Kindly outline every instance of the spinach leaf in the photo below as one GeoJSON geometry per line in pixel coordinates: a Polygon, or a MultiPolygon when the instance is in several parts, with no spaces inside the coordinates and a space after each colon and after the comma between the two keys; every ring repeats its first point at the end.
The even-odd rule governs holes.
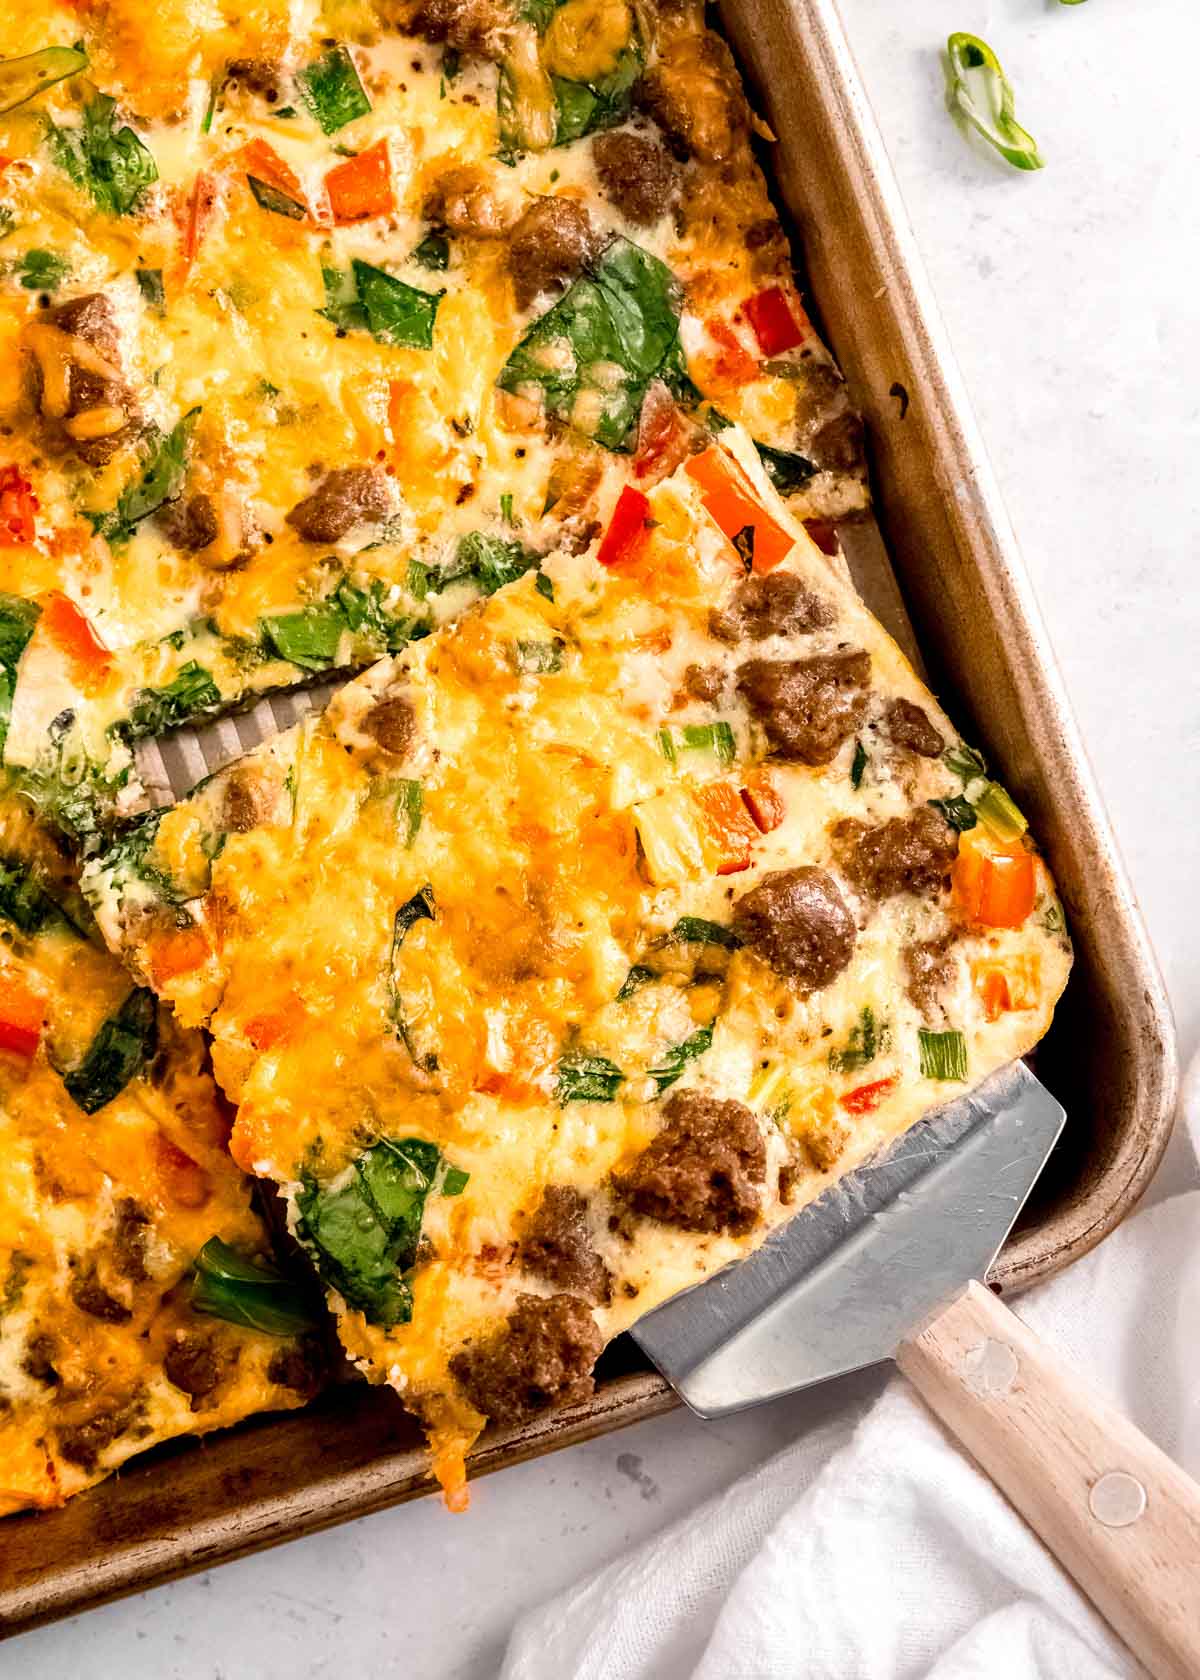
{"type": "Polygon", "coordinates": [[[741,942],[731,928],[700,917],[686,916],[679,919],[669,931],[654,942],[657,947],[682,943],[715,944],[730,950],[738,949],[741,942]]]}
{"type": "Polygon", "coordinates": [[[656,971],[645,964],[636,964],[630,967],[624,982],[616,995],[616,1001],[623,1001],[630,997],[644,985],[658,978],[656,971]]]}
{"type": "Polygon", "coordinates": [[[557,1066],[556,1099],[561,1104],[576,1101],[614,1102],[618,1090],[624,1082],[624,1075],[616,1065],[602,1055],[590,1055],[581,1051],[573,1051],[561,1057],[557,1066]]]}
{"type": "Polygon", "coordinates": [[[631,109],[633,89],[642,71],[642,61],[638,52],[630,46],[621,51],[612,70],[605,75],[587,83],[567,80],[558,76],[550,76],[556,104],[555,145],[562,145],[624,121],[631,109]]]}
{"type": "Polygon", "coordinates": [[[154,314],[165,315],[165,294],[161,269],[138,267],[135,271],[135,278],[146,305],[154,314]]]}
{"type": "Polygon", "coordinates": [[[459,1169],[447,1168],[437,1144],[412,1137],[398,1140],[383,1138],[358,1157],[341,1181],[324,1188],[306,1174],[297,1201],[297,1237],[310,1253],[321,1279],[374,1324],[387,1330],[412,1318],[412,1292],[406,1274],[416,1262],[425,1203],[430,1193],[458,1195],[468,1179],[459,1169]]]}
{"type": "Polygon", "coordinates": [[[343,44],[330,49],[318,60],[297,74],[296,81],[304,100],[324,133],[332,134],[372,109],[371,104],[363,88],[351,55],[343,44]]]}
{"type": "Polygon", "coordinates": [[[218,1237],[209,1238],[196,1256],[190,1303],[195,1311],[272,1335],[288,1338],[316,1328],[322,1320],[321,1309],[311,1290],[284,1275],[267,1262],[248,1259],[218,1237]]]}
{"type": "Polygon", "coordinates": [[[636,424],[647,388],[653,379],[662,378],[677,395],[689,386],[679,338],[680,288],[666,264],[626,239],[615,237],[557,303],[532,324],[503,367],[496,384],[502,389],[519,394],[540,393],[546,415],[573,426],[611,451],[629,451],[636,440],[636,424]]]}
{"type": "Polygon", "coordinates": [[[153,993],[145,988],[136,988],[128,996],[118,1012],[101,1026],[78,1067],[65,1075],[63,1081],[66,1091],[78,1107],[88,1114],[95,1113],[114,1099],[140,1072],[157,1048],[157,1006],[153,993]]]}
{"type": "Polygon", "coordinates": [[[10,593],[0,592],[0,759],[2,759],[17,679],[17,671],[21,656],[32,634],[41,612],[37,602],[10,593]]]}
{"type": "Polygon", "coordinates": [[[197,406],[185,414],[165,437],[160,434],[150,444],[146,465],[140,477],[124,488],[113,510],[87,514],[97,532],[113,543],[125,542],[132,536],[137,524],[180,494],[186,472],[188,451],[191,437],[201,411],[197,406]]]}
{"type": "Polygon", "coordinates": [[[321,312],[341,330],[367,330],[380,342],[410,348],[431,348],[437,309],[445,292],[429,293],[411,286],[382,269],[355,257],[349,273],[328,267],[322,269],[327,304],[321,312]]]}
{"type": "Polygon", "coordinates": [[[927,802],[942,813],[949,825],[960,832],[968,831],[977,825],[978,819],[975,807],[964,796],[954,796],[949,798],[931,800],[927,802]]]}
{"type": "Polygon", "coordinates": [[[432,271],[445,271],[449,265],[449,242],[445,235],[431,231],[421,240],[412,253],[413,260],[423,267],[432,271]]]}
{"type": "Polygon", "coordinates": [[[860,740],[856,740],[850,771],[850,781],[853,789],[858,790],[861,784],[864,772],[869,761],[868,756],[860,740]]]}
{"type": "Polygon", "coordinates": [[[815,475],[817,468],[813,462],[798,453],[786,451],[755,441],[755,448],[771,483],[780,495],[788,495],[804,487],[815,475]]]}
{"type": "Polygon", "coordinates": [[[115,127],[116,100],[107,94],[97,94],[84,105],[82,124],[76,128],[60,128],[51,121],[47,130],[56,160],[75,184],[87,190],[98,209],[115,216],[127,214],[137,207],[147,187],[159,178],[153,156],[130,126],[115,127]]]}
{"type": "Polygon", "coordinates": [[[562,638],[556,637],[549,641],[519,640],[513,644],[512,657],[517,670],[522,674],[547,674],[559,672],[562,668],[562,659],[565,643],[562,638]]]}
{"type": "Polygon", "coordinates": [[[484,595],[491,595],[538,565],[540,557],[517,539],[507,539],[481,532],[470,532],[459,538],[452,563],[449,568],[432,577],[429,585],[439,591],[453,583],[466,580],[473,582],[484,595]]]}
{"type": "Polygon", "coordinates": [[[59,911],[53,900],[45,893],[22,864],[14,860],[10,863],[0,862],[0,915],[26,934],[36,933],[47,921],[58,917],[59,911]]]}
{"type": "Polygon", "coordinates": [[[193,659],[183,665],[173,680],[160,688],[142,688],[135,696],[126,719],[113,726],[127,740],[132,741],[161,734],[202,713],[216,708],[221,702],[221,693],[210,672],[193,659]]]}
{"type": "Polygon", "coordinates": [[[6,113],[27,102],[49,87],[66,78],[80,73],[88,67],[88,57],[82,47],[53,46],[0,62],[0,114],[6,113]]]}
{"type": "Polygon", "coordinates": [[[308,213],[304,205],[291,198],[277,188],[248,173],[246,179],[251,192],[259,206],[266,210],[294,220],[304,220],[308,213]]]}
{"type": "Polygon", "coordinates": [[[330,596],[305,608],[261,620],[261,633],[275,655],[308,670],[321,671],[400,649],[429,630],[428,623],[391,614],[382,605],[383,583],[376,579],[366,591],[344,578],[330,596]],[[356,645],[348,650],[342,646],[344,637],[353,637],[356,645]]]}
{"type": "Polygon", "coordinates": [[[54,292],[71,269],[66,259],[51,250],[40,248],[28,250],[19,261],[16,270],[22,287],[32,291],[54,292]]]}
{"type": "Polygon", "coordinates": [[[427,882],[395,912],[389,958],[388,987],[390,998],[390,1016],[397,1035],[401,1039],[415,1066],[425,1072],[435,1072],[438,1066],[436,1050],[419,1046],[405,1006],[401,981],[401,953],[407,934],[416,923],[422,920],[436,921],[436,904],[432,887],[427,882]]]}
{"type": "Polygon", "coordinates": [[[660,1065],[650,1070],[650,1076],[654,1081],[660,1095],[681,1077],[688,1063],[702,1054],[711,1046],[714,1028],[710,1024],[698,1029],[685,1040],[669,1049],[660,1065]]]}

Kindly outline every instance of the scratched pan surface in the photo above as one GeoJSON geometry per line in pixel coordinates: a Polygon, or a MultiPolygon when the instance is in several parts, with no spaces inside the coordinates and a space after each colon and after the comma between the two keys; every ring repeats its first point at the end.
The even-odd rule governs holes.
{"type": "MultiPolygon", "coordinates": [[[[872,606],[909,649],[916,647],[953,716],[987,751],[1044,843],[1070,918],[1077,966],[1036,1068],[1070,1115],[1062,1142],[990,1277],[1006,1293],[1050,1275],[1092,1247],[1131,1209],[1154,1170],[1168,1137],[1177,1085],[1174,1032],[1162,985],[932,300],[884,151],[831,0],[725,0],[722,16],[758,103],[780,139],[773,161],[780,196],[797,228],[822,322],[869,426],[879,523],[846,534],[852,568],[872,606]],[[898,382],[909,395],[905,414],[892,392],[898,382]]],[[[416,1431],[388,1394],[350,1386],[285,1419],[258,1419],[199,1448],[183,1443],[160,1449],[58,1511],[0,1522],[0,1632],[11,1632],[427,1492],[431,1483],[416,1431]]],[[[526,1429],[489,1435],[474,1458],[476,1475],[666,1411],[675,1397],[625,1340],[604,1355],[595,1398],[526,1429]]]]}

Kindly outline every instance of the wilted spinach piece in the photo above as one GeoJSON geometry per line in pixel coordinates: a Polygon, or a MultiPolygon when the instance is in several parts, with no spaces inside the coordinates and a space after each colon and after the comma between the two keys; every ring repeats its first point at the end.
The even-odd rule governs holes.
{"type": "Polygon", "coordinates": [[[135,278],[143,298],[148,308],[158,315],[165,315],[165,296],[162,269],[139,267],[135,269],[135,278]]]}
{"type": "Polygon", "coordinates": [[[68,261],[57,253],[47,249],[35,248],[29,250],[18,261],[16,271],[21,285],[24,289],[53,293],[71,269],[68,261]]]}
{"type": "Polygon", "coordinates": [[[128,717],[113,727],[126,739],[131,741],[161,734],[221,705],[221,693],[211,674],[195,660],[185,663],[171,682],[159,688],[144,688],[138,691],[131,705],[128,717]]]}
{"type": "Polygon", "coordinates": [[[714,1028],[710,1024],[698,1029],[685,1040],[669,1049],[660,1065],[650,1070],[650,1076],[655,1082],[659,1095],[680,1078],[688,1063],[705,1052],[711,1045],[714,1028]]]}
{"type": "Polygon", "coordinates": [[[416,1260],[425,1203],[430,1193],[459,1194],[467,1181],[460,1169],[446,1168],[439,1146],[423,1139],[381,1139],[359,1157],[340,1183],[322,1188],[312,1176],[304,1175],[298,1201],[297,1237],[311,1254],[320,1278],[375,1325],[387,1330],[412,1318],[412,1293],[406,1275],[416,1260]]]}
{"type": "Polygon", "coordinates": [[[287,195],[277,188],[253,175],[248,173],[246,179],[250,190],[258,205],[268,211],[295,220],[304,220],[308,213],[306,206],[287,195]]]}
{"type": "Polygon", "coordinates": [[[330,49],[321,58],[298,73],[295,79],[306,103],[325,134],[332,134],[372,109],[371,104],[362,86],[353,59],[345,46],[339,45],[330,49]]]}
{"type": "Polygon", "coordinates": [[[343,577],[331,595],[302,609],[262,619],[260,628],[265,642],[275,655],[310,671],[323,671],[338,664],[344,636],[350,635],[358,645],[342,663],[349,663],[402,649],[409,641],[427,633],[427,622],[392,614],[381,604],[385,586],[377,579],[365,591],[343,577]]]}
{"type": "Polygon", "coordinates": [[[556,1097],[560,1104],[576,1101],[612,1102],[625,1079],[621,1069],[604,1056],[575,1051],[562,1055],[557,1066],[556,1097]]]}
{"type": "Polygon", "coordinates": [[[40,608],[36,601],[8,593],[0,593],[0,760],[2,758],[16,685],[18,664],[40,615],[40,608]]]}
{"type": "Polygon", "coordinates": [[[136,988],[128,996],[118,1012],[101,1026],[78,1067],[63,1076],[64,1087],[76,1105],[90,1115],[112,1101],[141,1070],[157,1049],[157,1006],[153,993],[145,988],[136,988]]]}
{"type": "Polygon", "coordinates": [[[15,860],[8,863],[0,862],[0,916],[26,934],[36,933],[48,921],[59,916],[58,907],[36,882],[30,872],[19,862],[15,860]]]}
{"type": "Polygon", "coordinates": [[[931,800],[927,802],[938,810],[952,827],[962,833],[976,827],[978,820],[976,809],[964,796],[953,796],[948,798],[931,800]]]}
{"type": "Polygon", "coordinates": [[[788,495],[802,488],[815,476],[817,469],[813,462],[798,453],[782,450],[755,440],[755,447],[769,479],[780,495],[788,495]]]}
{"type": "Polygon", "coordinates": [[[403,347],[426,348],[432,347],[434,324],[443,292],[429,293],[411,286],[384,270],[355,257],[348,272],[328,267],[322,268],[327,303],[321,313],[342,330],[366,330],[381,342],[403,347]]]}
{"type": "Polygon", "coordinates": [[[513,658],[517,671],[523,674],[547,674],[559,672],[562,668],[562,659],[565,643],[562,638],[556,637],[551,640],[518,640],[513,645],[513,658]]]}
{"type": "Polygon", "coordinates": [[[658,946],[686,943],[714,944],[730,950],[738,949],[741,942],[731,928],[700,917],[686,916],[679,919],[668,932],[655,942],[658,946]]]}
{"type": "Polygon", "coordinates": [[[436,906],[432,885],[425,884],[397,910],[394,919],[388,973],[391,1019],[397,1035],[404,1044],[415,1066],[428,1073],[437,1070],[438,1060],[435,1050],[419,1047],[404,1003],[400,967],[402,946],[410,929],[420,920],[436,921],[436,906]]]}
{"type": "Polygon", "coordinates": [[[55,160],[75,184],[88,191],[97,208],[116,217],[135,210],[146,188],[158,179],[158,172],[153,156],[130,126],[115,127],[116,100],[109,95],[97,93],[84,104],[82,122],[79,127],[61,128],[49,120],[47,132],[55,160]]]}
{"type": "Polygon", "coordinates": [[[622,50],[612,70],[588,83],[567,80],[558,76],[551,76],[556,106],[555,145],[562,145],[624,121],[631,109],[633,89],[642,71],[641,55],[631,46],[622,50]]]}
{"type": "Polygon", "coordinates": [[[484,595],[491,595],[538,565],[541,558],[517,539],[507,539],[481,532],[470,532],[458,539],[453,560],[448,568],[429,577],[428,587],[440,590],[454,583],[468,580],[474,583],[484,595]]]}
{"type": "Polygon", "coordinates": [[[322,1319],[321,1307],[312,1290],[289,1278],[267,1262],[248,1259],[218,1237],[210,1238],[197,1253],[190,1300],[193,1310],[272,1335],[289,1338],[317,1327],[322,1319]]]}
{"type": "Polygon", "coordinates": [[[188,450],[192,434],[201,411],[198,406],[185,414],[166,437],[160,433],[150,442],[144,472],[123,490],[114,509],[88,515],[95,529],[112,543],[124,542],[130,538],[138,523],[180,495],[186,471],[188,450]]]}
{"type": "Polygon", "coordinates": [[[426,269],[433,271],[445,271],[449,265],[449,243],[447,237],[443,234],[431,231],[421,240],[412,253],[413,260],[426,269]]]}

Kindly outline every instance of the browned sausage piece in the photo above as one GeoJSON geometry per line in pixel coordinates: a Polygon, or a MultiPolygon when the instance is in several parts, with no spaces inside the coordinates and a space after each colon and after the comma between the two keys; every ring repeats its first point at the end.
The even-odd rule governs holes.
{"type": "Polygon", "coordinates": [[[616,1180],[617,1191],[639,1214],[692,1231],[743,1233],[752,1227],[759,1215],[766,1164],[765,1144],[753,1113],[741,1103],[715,1099],[695,1090],[676,1092],[664,1106],[664,1126],[627,1173],[616,1180]]]}
{"type": "Polygon", "coordinates": [[[611,1277],[601,1257],[591,1246],[586,1216],[588,1202],[575,1188],[553,1184],[546,1188],[539,1204],[526,1221],[520,1237],[519,1258],[525,1270],[562,1290],[581,1295],[599,1304],[608,1302],[611,1291],[611,1277]]]}
{"type": "Polygon", "coordinates": [[[168,503],[155,514],[155,522],[174,548],[187,553],[195,553],[211,545],[220,533],[216,512],[211,497],[205,493],[197,492],[168,503]]]}
{"type": "Polygon", "coordinates": [[[507,230],[508,218],[485,170],[475,164],[451,167],[440,175],[428,190],[423,204],[422,213],[427,221],[453,235],[466,235],[482,238],[497,238],[507,230]]]}
{"type": "Polygon", "coordinates": [[[957,936],[954,930],[931,939],[912,942],[905,946],[902,954],[907,980],[906,992],[926,1020],[935,1020],[941,1017],[940,993],[953,981],[956,966],[949,952],[957,936]]]}
{"type": "Polygon", "coordinates": [[[226,833],[246,833],[251,831],[269,815],[275,801],[275,790],[266,779],[247,766],[230,770],[224,780],[220,812],[220,828],[226,833]]]}
{"type": "Polygon", "coordinates": [[[120,1324],[129,1322],[132,1317],[131,1310],[105,1290],[98,1281],[94,1272],[74,1277],[67,1291],[71,1299],[80,1310],[90,1316],[107,1323],[120,1324]]]}
{"type": "Polygon", "coordinates": [[[497,60],[504,55],[515,20],[512,11],[500,0],[414,0],[405,0],[398,6],[385,8],[387,20],[395,23],[406,32],[435,43],[443,43],[457,50],[497,60]]]}
{"type": "Polygon", "coordinates": [[[527,1294],[519,1296],[503,1330],[486,1340],[469,1345],[450,1359],[450,1369],[472,1406],[497,1423],[522,1423],[550,1406],[580,1402],[593,1392],[592,1368],[603,1347],[602,1335],[585,1303],[573,1295],[560,1293],[545,1299],[527,1294]]]}
{"type": "Polygon", "coordinates": [[[824,424],[809,441],[805,452],[819,468],[837,472],[854,472],[864,467],[865,459],[862,423],[854,413],[847,411],[824,424]]]}
{"type": "Polygon", "coordinates": [[[169,1347],[163,1359],[164,1374],[173,1385],[191,1397],[193,1403],[211,1394],[219,1384],[221,1376],[221,1364],[211,1339],[201,1335],[183,1335],[169,1347]]]}
{"type": "Polygon", "coordinates": [[[884,720],[890,738],[896,745],[908,749],[922,757],[938,758],[944,749],[945,741],[922,708],[905,698],[896,698],[887,707],[884,720]]]}
{"type": "Polygon", "coordinates": [[[626,130],[613,130],[599,134],[593,141],[593,159],[601,189],[623,217],[636,226],[651,226],[667,213],[679,192],[680,178],[679,166],[660,145],[645,136],[626,130]]]}
{"type": "Polygon", "coordinates": [[[933,806],[923,805],[907,818],[894,818],[871,828],[854,819],[845,819],[832,829],[835,849],[848,878],[858,891],[877,901],[905,892],[929,897],[942,889],[958,850],[958,833],[933,806]]]}
{"type": "Polygon", "coordinates": [[[268,103],[275,103],[280,96],[282,67],[276,62],[262,57],[248,57],[230,60],[227,66],[227,77],[247,91],[260,95],[268,103]]]}
{"type": "Polygon", "coordinates": [[[361,727],[384,751],[398,759],[406,758],[411,749],[417,732],[416,718],[411,702],[402,695],[392,695],[377,701],[363,717],[361,727]]]}
{"type": "Polygon", "coordinates": [[[86,464],[93,466],[103,465],[127,442],[133,430],[134,406],[129,388],[120,374],[120,343],[113,309],[104,293],[94,293],[68,300],[41,313],[26,329],[26,340],[33,353],[32,385],[36,406],[86,464]],[[42,328],[47,327],[92,347],[107,372],[72,359],[68,365],[65,408],[49,413],[44,361],[60,355],[61,338],[49,349],[43,342],[42,328]]]}
{"type": "Polygon", "coordinates": [[[683,689],[691,697],[707,703],[713,703],[718,699],[726,683],[726,672],[719,666],[705,666],[697,664],[690,664],[683,673],[683,689]]]}
{"type": "Polygon", "coordinates": [[[777,570],[763,576],[753,574],[741,580],[723,606],[709,612],[710,635],[723,642],[733,644],[744,639],[762,641],[773,635],[802,634],[829,627],[836,621],[836,610],[805,586],[795,574],[784,570],[777,570]]]}
{"type": "Polygon", "coordinates": [[[527,309],[541,296],[560,291],[576,277],[597,249],[600,241],[586,210],[573,200],[562,197],[537,198],[525,209],[513,228],[509,239],[508,262],[518,308],[527,309]]]}
{"type": "Polygon", "coordinates": [[[833,878],[820,868],[807,866],[768,873],[733,905],[733,931],[743,945],[752,949],[781,976],[798,982],[807,992],[817,990],[827,985],[850,964],[856,941],[856,923],[833,878]]]}
{"type": "Polygon", "coordinates": [[[48,1387],[57,1387],[62,1379],[54,1365],[57,1349],[54,1338],[46,1333],[32,1335],[27,1341],[24,1355],[21,1362],[21,1369],[34,1380],[48,1387]]]}
{"type": "Polygon", "coordinates": [[[291,1389],[307,1399],[316,1395],[324,1385],[328,1374],[329,1364],[327,1352],[317,1337],[309,1335],[293,1345],[282,1348],[273,1354],[267,1368],[267,1377],[270,1382],[291,1389]]]}
{"type": "Polygon", "coordinates": [[[721,162],[745,144],[750,130],[750,112],[738,73],[727,43],[709,31],[698,34],[675,34],[668,48],[644,79],[639,91],[640,101],[682,153],[710,162],[721,162]]]}
{"type": "Polygon", "coordinates": [[[371,467],[352,467],[330,471],[310,495],[297,504],[287,515],[287,521],[308,541],[325,543],[338,541],[360,523],[381,521],[394,511],[394,495],[390,479],[382,469],[371,467]]]}
{"type": "Polygon", "coordinates": [[[861,725],[867,709],[870,656],[864,651],[850,651],[790,661],[751,660],[738,668],[738,688],[753,714],[762,722],[772,756],[817,767],[830,763],[845,740],[861,725]]]}
{"type": "Polygon", "coordinates": [[[118,1201],[115,1211],[115,1228],[113,1242],[113,1265],[119,1275],[135,1283],[146,1281],[148,1275],[145,1265],[145,1249],[146,1229],[150,1224],[150,1217],[132,1198],[126,1197],[118,1201]]]}
{"type": "Polygon", "coordinates": [[[100,1408],[90,1417],[77,1424],[62,1426],[55,1430],[60,1452],[63,1458],[90,1473],[95,1469],[101,1454],[138,1419],[144,1409],[141,1400],[133,1400],[122,1405],[100,1408]]]}

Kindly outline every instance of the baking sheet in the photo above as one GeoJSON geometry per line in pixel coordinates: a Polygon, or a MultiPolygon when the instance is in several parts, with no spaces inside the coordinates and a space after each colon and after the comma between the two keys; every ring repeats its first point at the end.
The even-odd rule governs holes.
{"type": "MultiPolygon", "coordinates": [[[[847,532],[848,558],[871,606],[908,651],[917,647],[952,715],[978,739],[1042,838],[1071,920],[1077,966],[1036,1066],[1071,1115],[1064,1139],[991,1276],[1004,1292],[1049,1275],[1092,1247],[1134,1205],[1165,1148],[1177,1093],[1174,1033],[1165,994],[944,336],[876,126],[865,100],[832,0],[729,0],[720,10],[753,92],[777,135],[774,177],[803,247],[818,315],[869,426],[879,521],[847,532]]],[[[9,1633],[424,1493],[432,1486],[418,1432],[389,1393],[353,1387],[326,1396],[309,1411],[253,1421],[219,1437],[161,1448],[56,1511],[0,1521],[0,1634],[9,1633]]],[[[471,1461],[475,1476],[654,1415],[677,1402],[626,1340],[605,1353],[594,1398],[522,1429],[488,1434],[471,1461]]]]}

